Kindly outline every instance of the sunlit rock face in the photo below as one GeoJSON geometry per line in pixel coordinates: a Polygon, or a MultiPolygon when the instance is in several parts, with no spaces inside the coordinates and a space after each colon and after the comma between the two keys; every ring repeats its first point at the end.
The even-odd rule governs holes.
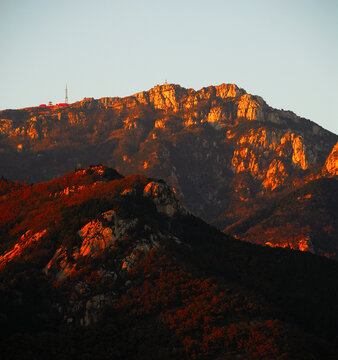
{"type": "Polygon", "coordinates": [[[137,224],[137,220],[129,221],[127,222],[117,217],[115,212],[112,210],[102,214],[103,220],[113,225],[114,226],[104,226],[103,221],[95,220],[87,224],[77,232],[83,241],[79,250],[79,255],[84,256],[95,256],[99,251],[111,246],[116,242],[114,241],[119,241],[126,233],[129,230],[137,224]]]}
{"type": "Polygon", "coordinates": [[[64,247],[60,247],[45,268],[45,273],[49,274],[50,272],[54,273],[57,281],[63,281],[73,273],[76,273],[77,263],[84,258],[91,258],[91,259],[99,257],[103,252],[116,246],[134,229],[138,221],[137,219],[130,219],[126,220],[117,216],[115,210],[111,210],[101,214],[101,217],[88,223],[78,231],[79,243],[77,247],[73,248],[71,253],[64,247]]]}
{"type": "Polygon", "coordinates": [[[304,141],[301,135],[297,135],[294,133],[281,131],[276,129],[272,131],[262,126],[257,129],[251,129],[243,136],[239,138],[233,155],[232,162],[233,168],[235,173],[250,172],[253,177],[260,181],[265,190],[274,190],[283,186],[293,174],[295,169],[307,170],[309,166],[316,164],[316,158],[311,151],[307,151],[304,141]]]}
{"type": "Polygon", "coordinates": [[[264,244],[271,247],[276,247],[289,248],[295,250],[304,251],[308,252],[315,253],[314,248],[309,236],[305,236],[302,235],[298,236],[296,241],[288,242],[289,241],[279,242],[281,243],[276,242],[272,242],[268,241],[264,244]]]}
{"type": "Polygon", "coordinates": [[[338,174],[338,141],[337,143],[332,150],[325,163],[323,170],[323,174],[326,176],[337,176],[338,174]]]}
{"type": "Polygon", "coordinates": [[[298,242],[298,249],[301,251],[307,251],[313,253],[314,253],[314,248],[310,238],[310,236],[303,236],[298,242]]]}
{"type": "MultiPolygon", "coordinates": [[[[100,99],[88,98],[66,107],[43,110],[36,108],[0,112],[0,174],[8,178],[36,182],[56,177],[77,167],[100,163],[113,167],[125,175],[141,173],[151,177],[163,179],[174,188],[177,196],[191,212],[224,229],[260,208],[265,202],[309,181],[322,176],[331,176],[336,173],[335,152],[328,158],[337,141],[338,137],[310,121],[300,117],[290,111],[273,109],[259,96],[249,94],[234,84],[224,84],[206,87],[199,90],[187,89],[175,84],[163,84],[125,98],[107,97],[100,99]]],[[[175,206],[161,204],[162,208],[170,214],[175,212],[175,206]]]]}
{"type": "Polygon", "coordinates": [[[263,110],[262,105],[264,105],[265,104],[263,100],[257,96],[255,100],[250,94],[246,94],[242,96],[241,96],[238,102],[237,101],[238,106],[237,115],[238,118],[245,118],[249,120],[264,120],[263,114],[263,110]]]}
{"type": "Polygon", "coordinates": [[[246,92],[242,89],[240,89],[234,84],[222,84],[220,85],[215,87],[216,91],[216,96],[221,98],[224,99],[231,98],[235,98],[239,96],[244,94],[246,92]]]}
{"type": "Polygon", "coordinates": [[[293,163],[299,166],[305,171],[308,167],[308,163],[305,154],[305,145],[303,144],[301,136],[296,136],[298,137],[294,138],[292,143],[293,149],[293,154],[292,159],[293,163]]]}
{"type": "Polygon", "coordinates": [[[279,160],[274,159],[270,165],[265,178],[263,182],[263,186],[267,189],[274,190],[280,186],[283,185],[287,177],[287,175],[283,162],[279,160]]]}
{"type": "Polygon", "coordinates": [[[157,86],[148,92],[144,92],[136,94],[135,97],[140,103],[147,104],[151,104],[157,109],[171,109],[175,111],[179,110],[181,102],[181,97],[184,95],[179,86],[173,86],[169,84],[166,84],[161,86],[157,86]]]}
{"type": "Polygon", "coordinates": [[[29,229],[25,234],[21,236],[20,240],[15,244],[13,248],[1,255],[0,256],[0,269],[4,268],[8,262],[12,261],[20,257],[25,256],[25,252],[30,249],[33,249],[39,246],[39,243],[43,238],[47,231],[46,230],[36,233],[32,234],[32,233],[29,229]]]}

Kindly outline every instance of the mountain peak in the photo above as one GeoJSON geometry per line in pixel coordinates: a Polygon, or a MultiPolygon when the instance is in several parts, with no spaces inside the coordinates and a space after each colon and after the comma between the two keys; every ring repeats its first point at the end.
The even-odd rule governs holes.
{"type": "Polygon", "coordinates": [[[224,99],[227,98],[234,98],[238,96],[246,94],[246,92],[244,89],[240,89],[236,84],[228,84],[224,83],[213,87],[216,89],[216,96],[217,96],[224,99]]]}
{"type": "Polygon", "coordinates": [[[238,117],[246,117],[251,120],[256,120],[262,118],[261,114],[258,109],[259,107],[266,106],[266,104],[262,98],[248,94],[247,94],[245,90],[240,88],[237,85],[224,83],[216,86],[210,86],[202,88],[199,90],[187,89],[177,84],[164,84],[155,86],[149,90],[138,93],[130,97],[136,99],[138,103],[154,106],[155,109],[166,110],[177,112],[181,110],[188,110],[199,104],[200,102],[207,101],[211,103],[233,100],[238,104],[238,117]]]}

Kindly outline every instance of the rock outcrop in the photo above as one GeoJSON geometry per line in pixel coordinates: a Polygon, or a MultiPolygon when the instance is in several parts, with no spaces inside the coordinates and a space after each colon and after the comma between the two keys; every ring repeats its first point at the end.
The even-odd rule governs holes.
{"type": "Polygon", "coordinates": [[[338,174],[338,141],[337,143],[332,150],[326,161],[322,172],[324,176],[332,177],[333,176],[337,176],[338,174]]]}
{"type": "MultiPolygon", "coordinates": [[[[77,239],[75,245],[71,247],[63,245],[59,247],[43,270],[48,279],[61,286],[71,281],[78,295],[76,298],[71,298],[69,303],[62,310],[66,323],[75,323],[75,317],[78,324],[88,326],[96,322],[102,310],[116,301],[117,295],[109,290],[118,284],[125,290],[130,286],[129,274],[138,263],[156,249],[160,249],[163,245],[171,242],[181,245],[181,241],[167,230],[161,232],[157,227],[153,228],[151,223],[147,224],[142,217],[131,217],[123,218],[117,214],[114,208],[101,214],[80,228],[77,232],[77,239]],[[93,284],[102,291],[98,295],[93,289],[93,284]],[[98,268],[92,265],[99,263],[98,268]],[[88,271],[84,271],[87,266],[88,271]]],[[[155,216],[159,219],[165,215],[170,222],[173,216],[180,217],[187,215],[185,208],[179,203],[170,187],[164,183],[153,180],[147,183],[142,190],[132,186],[123,190],[121,194],[123,203],[134,202],[136,198],[152,201],[155,206],[155,216]]],[[[151,211],[145,207],[142,211],[151,211]]]]}
{"type": "MultiPolygon", "coordinates": [[[[126,220],[117,216],[115,210],[111,210],[101,214],[100,218],[89,222],[78,231],[78,235],[80,239],[78,246],[74,247],[70,253],[68,249],[63,246],[56,250],[55,254],[44,269],[46,274],[53,272],[56,280],[59,281],[63,281],[68,277],[75,274],[78,268],[77,264],[81,259],[86,258],[94,259],[100,256],[103,252],[113,248],[126,238],[129,233],[134,229],[137,223],[137,219],[130,219],[126,220]]],[[[121,260],[120,268],[124,268],[123,265],[127,260],[121,260]]],[[[114,274],[110,274],[110,276],[114,276],[114,274]]]]}
{"type": "Polygon", "coordinates": [[[274,159],[271,163],[266,173],[266,176],[262,184],[267,189],[274,190],[284,184],[287,178],[287,173],[284,165],[282,161],[274,159]]]}
{"type": "Polygon", "coordinates": [[[171,217],[178,213],[182,214],[186,214],[186,210],[174,195],[173,191],[167,184],[153,181],[153,182],[148,183],[144,190],[144,197],[150,197],[154,203],[158,212],[163,213],[171,217]]]}
{"type": "Polygon", "coordinates": [[[118,218],[115,211],[111,210],[102,214],[103,221],[108,223],[105,227],[102,221],[94,220],[87,224],[77,232],[83,241],[77,253],[74,253],[74,257],[81,256],[88,256],[95,257],[100,251],[112,246],[117,242],[121,240],[126,233],[136,226],[137,220],[135,219],[128,221],[118,218]]]}
{"type": "MultiPolygon", "coordinates": [[[[55,254],[46,266],[44,270],[47,275],[53,273],[57,281],[63,281],[67,278],[75,274],[77,270],[77,264],[85,258],[94,259],[100,257],[104,253],[111,251],[128,242],[127,240],[139,225],[139,218],[122,218],[112,209],[101,214],[98,218],[91,221],[78,230],[77,234],[79,238],[77,245],[70,250],[66,247],[62,246],[56,250],[55,254]]],[[[142,192],[142,196],[154,203],[157,212],[172,217],[175,215],[186,216],[187,212],[183,205],[177,200],[169,186],[162,182],[152,181],[147,183],[142,192]]],[[[120,258],[114,273],[108,276],[115,276],[116,272],[123,270],[129,271],[132,267],[138,255],[141,254],[145,255],[153,248],[159,247],[159,239],[163,238],[163,235],[152,230],[150,226],[146,225],[145,237],[137,240],[130,248],[128,256],[120,258]]],[[[137,192],[135,188],[128,188],[123,191],[121,195],[125,197],[131,197],[136,196],[137,192]]]]}

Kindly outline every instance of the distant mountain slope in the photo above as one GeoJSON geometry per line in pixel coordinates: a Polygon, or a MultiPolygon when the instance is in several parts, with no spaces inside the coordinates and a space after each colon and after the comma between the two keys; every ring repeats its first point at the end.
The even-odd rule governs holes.
{"type": "Polygon", "coordinates": [[[197,91],[172,84],[165,84],[125,98],[87,99],[65,107],[8,110],[0,112],[0,173],[7,178],[23,181],[34,182],[51,179],[80,166],[102,163],[115,168],[123,174],[141,173],[153,177],[162,178],[174,187],[177,195],[190,211],[223,229],[256,212],[271,198],[282,196],[309,181],[322,176],[332,176],[338,167],[334,156],[327,162],[328,157],[338,140],[337,136],[308,120],[299,117],[290,111],[276,110],[267,105],[261,97],[248,94],[233,83],[207,87],[197,91]],[[327,170],[322,172],[325,164],[327,170]]]}
{"type": "Polygon", "coordinates": [[[277,248],[262,247],[236,240],[223,234],[187,212],[176,198],[171,188],[162,181],[138,175],[123,177],[113,170],[102,166],[96,166],[71,172],[61,178],[36,185],[17,184],[7,189],[0,199],[0,222],[2,229],[0,260],[0,322],[3,333],[0,340],[2,355],[7,358],[62,359],[78,358],[103,359],[113,358],[122,359],[234,359],[329,358],[335,354],[334,344],[338,334],[338,289],[337,285],[338,263],[314,255],[277,248]]]}
{"type": "Polygon", "coordinates": [[[330,179],[325,178],[316,180],[310,182],[280,199],[272,201],[269,205],[252,215],[225,229],[225,232],[235,235],[246,241],[273,246],[289,247],[297,250],[308,251],[333,258],[338,260],[338,179],[332,178],[330,179]]]}

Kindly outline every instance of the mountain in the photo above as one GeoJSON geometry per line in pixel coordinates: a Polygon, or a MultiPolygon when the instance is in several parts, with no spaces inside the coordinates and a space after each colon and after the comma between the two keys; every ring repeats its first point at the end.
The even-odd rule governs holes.
{"type": "MultiPolygon", "coordinates": [[[[113,167],[125,175],[140,173],[150,177],[162,178],[175,189],[177,196],[192,213],[217,226],[223,230],[256,214],[274,201],[278,201],[310,181],[338,175],[337,150],[338,136],[310,121],[297,116],[290,111],[272,109],[260,96],[250,95],[232,83],[208,87],[197,91],[172,84],[163,84],[146,91],[124,98],[85,99],[69,106],[39,107],[18,110],[7,110],[0,112],[0,174],[6,178],[32,183],[52,179],[78,167],[101,163],[113,167]]],[[[323,248],[319,253],[327,253],[332,250],[323,248]]],[[[251,235],[251,241],[262,242],[261,238],[254,239],[251,235]]],[[[302,249],[301,243],[293,248],[302,249]]],[[[272,243],[267,237],[265,243],[272,243]]],[[[280,245],[289,244],[289,240],[280,245]]]]}
{"type": "Polygon", "coordinates": [[[338,263],[316,255],[280,248],[263,247],[234,239],[217,230],[191,214],[176,197],[173,189],[163,181],[141,175],[122,176],[114,170],[100,165],[77,170],[48,182],[31,185],[2,179],[0,183],[0,229],[1,233],[0,272],[0,292],[1,354],[7,359],[69,359],[73,358],[106,359],[326,359],[334,358],[337,350],[338,290],[337,283],[338,263]]]}

